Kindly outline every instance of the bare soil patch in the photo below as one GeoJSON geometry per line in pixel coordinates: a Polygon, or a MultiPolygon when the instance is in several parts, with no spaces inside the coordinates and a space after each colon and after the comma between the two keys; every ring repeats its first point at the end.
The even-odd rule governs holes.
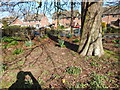
{"type": "Polygon", "coordinates": [[[111,43],[105,43],[103,44],[105,49],[105,55],[100,58],[99,57],[89,56],[84,57],[80,56],[79,55],[76,51],[76,50],[78,47],[79,43],[73,43],[72,40],[77,38],[74,38],[76,37],[70,39],[64,38],[59,38],[66,41],[65,43],[66,47],[59,47],[58,42],[54,40],[50,39],[42,40],[40,42],[33,40],[34,43],[36,43],[36,45],[30,48],[25,48],[23,44],[24,44],[24,42],[20,42],[20,44],[12,47],[6,48],[8,49],[3,49],[3,63],[4,67],[3,76],[3,82],[2,84],[3,88],[9,88],[16,80],[17,73],[20,71],[27,71],[31,72],[36,79],[38,81],[42,88],[71,88],[73,87],[78,88],[76,87],[83,88],[90,88],[91,86],[90,82],[92,81],[92,77],[91,79],[92,73],[94,73],[99,74],[107,77],[105,81],[105,85],[110,88],[118,88],[119,86],[120,81],[118,80],[120,79],[119,72],[119,55],[115,52],[119,52],[120,48],[114,45],[114,43],[110,44],[111,43]],[[66,73],[66,68],[72,67],[72,66],[80,68],[81,71],[77,74],[69,74],[67,71],[66,73]],[[23,49],[24,52],[18,55],[13,55],[11,52],[17,48],[19,48],[23,49]],[[109,54],[108,52],[109,50],[109,54]]]}

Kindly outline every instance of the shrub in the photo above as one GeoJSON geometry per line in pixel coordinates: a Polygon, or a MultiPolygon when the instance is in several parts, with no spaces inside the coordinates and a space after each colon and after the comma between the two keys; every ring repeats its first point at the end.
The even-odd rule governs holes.
{"type": "Polygon", "coordinates": [[[73,36],[71,34],[67,34],[66,36],[67,38],[71,38],[73,36]]]}
{"type": "Polygon", "coordinates": [[[115,43],[119,43],[120,45],[120,40],[114,40],[111,42],[115,43]]]}
{"type": "Polygon", "coordinates": [[[110,27],[112,28],[111,33],[120,33],[120,28],[118,28],[110,27]]]}
{"type": "Polygon", "coordinates": [[[104,22],[102,22],[102,28],[106,28],[106,23],[104,22]]]}
{"type": "Polygon", "coordinates": [[[12,36],[16,33],[14,32],[17,32],[21,30],[21,27],[16,25],[12,26],[4,26],[3,29],[4,27],[3,33],[6,35],[12,36]]]}
{"type": "Polygon", "coordinates": [[[110,32],[112,31],[112,28],[111,27],[107,27],[107,32],[111,33],[110,32]]]}
{"type": "Polygon", "coordinates": [[[58,29],[64,29],[64,26],[62,25],[58,27],[60,28],[58,29]]]}
{"type": "Polygon", "coordinates": [[[64,42],[64,40],[60,39],[58,39],[58,44],[59,42],[60,47],[65,47],[64,42]]]}
{"type": "Polygon", "coordinates": [[[75,43],[79,42],[79,39],[74,39],[73,42],[75,43]]]}
{"type": "Polygon", "coordinates": [[[105,32],[114,33],[120,33],[120,28],[108,27],[107,26],[107,31],[105,32]]]}
{"type": "Polygon", "coordinates": [[[59,32],[58,30],[52,30],[48,32],[51,33],[49,34],[56,36],[60,33],[59,32]]]}
{"type": "MultiPolygon", "coordinates": [[[[120,47],[120,44],[115,44],[116,47],[120,47]]],[[[118,53],[119,53],[119,52],[118,51],[118,53]]]]}
{"type": "Polygon", "coordinates": [[[48,35],[45,35],[41,38],[45,39],[49,38],[48,35]]]}
{"type": "Polygon", "coordinates": [[[66,70],[67,73],[77,75],[75,74],[80,74],[82,70],[80,67],[70,66],[72,67],[67,67],[66,70]]]}
{"type": "Polygon", "coordinates": [[[22,49],[15,49],[12,53],[15,55],[17,55],[24,52],[23,51],[22,49]]]}

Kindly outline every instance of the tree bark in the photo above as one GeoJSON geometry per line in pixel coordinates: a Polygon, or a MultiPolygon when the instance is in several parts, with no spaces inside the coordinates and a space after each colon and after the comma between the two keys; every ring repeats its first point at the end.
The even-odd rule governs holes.
{"type": "Polygon", "coordinates": [[[58,7],[60,7],[60,0],[57,0],[57,26],[57,30],[59,30],[59,8],[58,7]]]}
{"type": "Polygon", "coordinates": [[[101,26],[102,18],[102,0],[97,1],[99,2],[82,2],[81,19],[82,24],[81,27],[81,37],[78,51],[80,54],[80,55],[84,56],[88,55],[89,56],[100,56],[104,54],[104,52],[102,42],[102,24],[101,26]]]}
{"type": "Polygon", "coordinates": [[[73,22],[73,0],[71,0],[71,22],[70,22],[71,34],[73,34],[73,30],[72,26],[73,22]]]}

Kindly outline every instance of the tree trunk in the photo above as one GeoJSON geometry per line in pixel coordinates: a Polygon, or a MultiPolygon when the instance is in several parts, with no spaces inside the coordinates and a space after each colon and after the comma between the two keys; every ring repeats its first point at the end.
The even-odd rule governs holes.
{"type": "Polygon", "coordinates": [[[88,55],[89,56],[100,56],[104,54],[104,52],[102,42],[102,24],[101,26],[102,18],[102,0],[98,1],[100,2],[82,2],[82,9],[81,20],[82,24],[81,29],[81,37],[78,51],[80,54],[80,55],[84,56],[88,55]]]}
{"type": "Polygon", "coordinates": [[[71,34],[73,34],[73,30],[72,26],[73,22],[73,0],[71,0],[71,22],[70,22],[71,34]]]}
{"type": "Polygon", "coordinates": [[[60,7],[60,0],[57,0],[57,26],[57,30],[59,30],[59,8],[58,7],[60,7]]]}

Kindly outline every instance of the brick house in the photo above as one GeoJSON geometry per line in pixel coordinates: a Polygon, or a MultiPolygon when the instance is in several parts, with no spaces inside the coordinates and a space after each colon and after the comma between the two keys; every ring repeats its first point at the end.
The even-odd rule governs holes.
{"type": "MultiPolygon", "coordinates": [[[[70,26],[71,18],[71,11],[62,11],[64,12],[60,12],[59,15],[59,23],[60,25],[64,25],[65,27],[69,27],[70,26]]],[[[79,25],[80,27],[81,25],[81,18],[79,17],[81,17],[79,12],[80,11],[76,10],[74,11],[73,12],[73,26],[79,25]]],[[[52,17],[53,21],[51,22],[56,25],[54,26],[57,27],[57,13],[54,13],[52,17]]]]}
{"type": "Polygon", "coordinates": [[[17,19],[10,24],[11,25],[18,25],[22,26],[23,24],[23,22],[19,19],[17,19]]]}
{"type": "Polygon", "coordinates": [[[113,25],[120,27],[120,6],[111,6],[107,7],[103,7],[104,10],[102,18],[102,22],[105,22],[108,26],[113,25]]]}
{"type": "Polygon", "coordinates": [[[33,16],[35,15],[26,16],[26,17],[23,21],[19,19],[16,19],[13,23],[12,21],[11,25],[16,25],[25,26],[29,26],[37,28],[44,27],[50,24],[48,21],[48,19],[45,15],[41,14],[37,17],[33,16]],[[35,19],[36,18],[38,19],[35,19]]]}
{"type": "MultiPolygon", "coordinates": [[[[103,7],[103,11],[102,22],[104,22],[108,25],[112,25],[110,24],[120,27],[120,9],[119,11],[120,6],[110,6],[108,7],[103,7]]],[[[70,20],[71,15],[70,17],[71,13],[70,11],[65,11],[63,12],[62,13],[59,18],[59,22],[61,25],[68,26],[69,28],[70,24],[71,18],[70,20]]],[[[81,15],[80,14],[77,10],[73,12],[75,13],[73,14],[74,18],[73,23],[75,27],[77,24],[81,26],[81,15]]],[[[57,16],[55,12],[52,19],[53,19],[53,22],[51,23],[55,24],[55,27],[57,27],[57,16]]]]}

